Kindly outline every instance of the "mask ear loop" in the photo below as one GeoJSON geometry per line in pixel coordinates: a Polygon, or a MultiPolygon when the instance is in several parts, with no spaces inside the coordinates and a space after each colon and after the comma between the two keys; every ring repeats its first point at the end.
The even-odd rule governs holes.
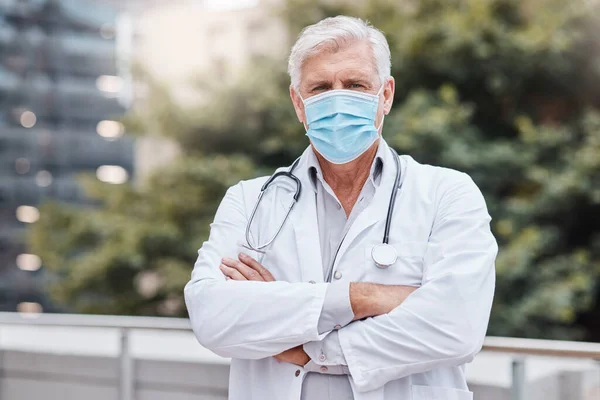
{"type": "MultiPolygon", "coordinates": [[[[306,114],[305,105],[305,101],[298,90],[297,92],[296,92],[298,96],[301,100],[303,104],[305,116],[306,114]]],[[[308,132],[307,126],[303,120],[302,124],[305,129],[306,132],[308,132]]],[[[294,89],[295,91],[295,88],[294,89]]]]}
{"type": "MultiPolygon", "coordinates": [[[[380,124],[377,128],[378,133],[379,132],[383,125],[385,118],[385,112],[382,116],[382,119],[380,124]]],[[[382,93],[385,86],[385,83],[383,83],[380,88],[377,94],[377,97],[379,97],[382,93]]]]}
{"type": "Polygon", "coordinates": [[[383,125],[385,117],[385,113],[384,115],[383,113],[381,122],[377,129],[378,133],[379,132],[383,125]]]}

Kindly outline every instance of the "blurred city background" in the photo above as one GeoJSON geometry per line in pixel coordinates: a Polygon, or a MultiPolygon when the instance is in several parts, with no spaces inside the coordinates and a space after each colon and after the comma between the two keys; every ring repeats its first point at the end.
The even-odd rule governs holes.
{"type": "Polygon", "coordinates": [[[600,1],[586,0],[0,0],[0,391],[0,399],[64,398],[212,399],[226,396],[227,360],[212,355],[195,343],[184,320],[186,313],[182,291],[225,189],[240,180],[267,174],[295,159],[309,143],[289,101],[286,57],[301,28],[328,16],[343,14],[366,18],[385,33],[392,52],[392,71],[397,87],[394,109],[386,119],[383,135],[390,145],[422,162],[454,168],[469,173],[485,194],[500,252],[497,261],[497,288],[489,329],[489,347],[467,371],[476,399],[600,399],[600,347],[579,342],[600,342],[600,1]],[[82,314],[96,314],[162,318],[96,317],[82,314]],[[545,342],[503,339],[507,337],[552,340],[545,342]],[[512,353],[536,353],[525,360],[512,353]]]}

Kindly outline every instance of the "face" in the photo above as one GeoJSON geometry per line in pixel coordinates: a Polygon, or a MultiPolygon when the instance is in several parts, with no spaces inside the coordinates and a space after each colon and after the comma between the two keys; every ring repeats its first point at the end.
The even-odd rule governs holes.
{"type": "MultiPolygon", "coordinates": [[[[336,53],[326,49],[307,59],[304,63],[301,70],[301,80],[298,94],[293,87],[290,87],[290,95],[299,121],[306,125],[303,100],[330,90],[343,89],[375,94],[381,89],[381,83],[369,43],[365,41],[353,43],[340,49],[336,53]]],[[[395,87],[394,79],[390,77],[384,82],[384,86],[380,96],[379,105],[375,120],[375,126],[380,126],[384,114],[388,114],[391,109],[395,87]]]]}

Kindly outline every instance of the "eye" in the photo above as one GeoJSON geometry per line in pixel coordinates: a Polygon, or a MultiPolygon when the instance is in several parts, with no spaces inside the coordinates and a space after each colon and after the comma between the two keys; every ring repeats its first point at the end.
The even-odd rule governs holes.
{"type": "Polygon", "coordinates": [[[314,92],[327,90],[327,87],[326,87],[322,85],[323,86],[319,86],[312,89],[311,92],[314,92]]]}
{"type": "Polygon", "coordinates": [[[349,85],[348,84],[348,88],[353,89],[365,89],[365,86],[361,84],[357,83],[353,83],[349,85]]]}

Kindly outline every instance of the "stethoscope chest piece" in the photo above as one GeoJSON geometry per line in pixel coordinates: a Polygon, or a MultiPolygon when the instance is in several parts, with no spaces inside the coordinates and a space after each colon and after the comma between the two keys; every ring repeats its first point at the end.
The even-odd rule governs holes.
{"type": "Polygon", "coordinates": [[[377,267],[383,269],[387,268],[395,263],[397,259],[397,253],[394,247],[387,243],[382,243],[373,247],[371,252],[372,258],[374,262],[377,267]]]}

